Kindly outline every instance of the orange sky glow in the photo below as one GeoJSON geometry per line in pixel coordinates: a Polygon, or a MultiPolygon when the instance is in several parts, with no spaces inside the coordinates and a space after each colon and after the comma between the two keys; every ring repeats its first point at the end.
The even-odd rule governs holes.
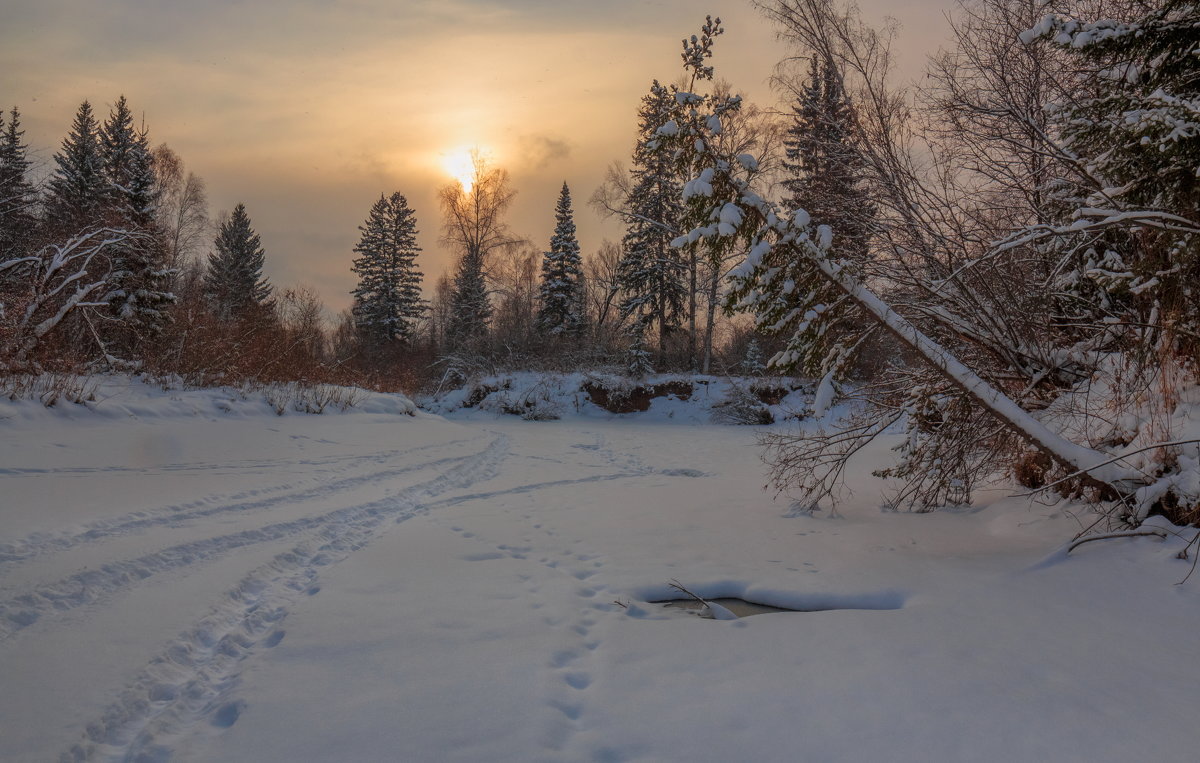
{"type": "MultiPolygon", "coordinates": [[[[626,162],[633,146],[636,110],[652,79],[672,81],[680,74],[679,39],[699,29],[706,13],[722,16],[727,32],[716,44],[716,73],[761,106],[777,105],[767,82],[774,65],[789,52],[748,2],[718,2],[706,7],[687,0],[516,0],[508,3],[473,0],[186,2],[179,0],[8,0],[0,36],[0,106],[19,106],[35,159],[46,172],[80,101],[88,98],[102,115],[121,93],[144,118],[153,143],[167,142],[208,185],[213,215],[244,202],[267,252],[266,275],[278,286],[311,285],[334,313],[348,307],[354,280],[350,267],[359,226],[380,193],[402,192],[416,211],[427,289],[454,259],[439,243],[438,187],[465,178],[472,147],[509,171],[518,195],[509,219],[513,230],[543,247],[553,230],[555,200],[564,179],[571,187],[582,251],[595,252],[603,238],[620,239],[620,224],[603,220],[586,203],[613,161],[626,162]]],[[[862,3],[868,21],[894,15],[902,24],[899,62],[903,75],[914,78],[947,29],[942,0],[862,3]]]]}

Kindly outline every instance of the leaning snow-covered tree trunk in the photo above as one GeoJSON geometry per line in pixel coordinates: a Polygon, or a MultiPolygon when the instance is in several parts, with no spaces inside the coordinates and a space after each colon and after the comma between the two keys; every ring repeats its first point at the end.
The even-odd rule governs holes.
{"type": "MultiPolygon", "coordinates": [[[[1078,472],[1085,480],[1113,487],[1116,493],[1127,496],[1132,486],[1146,483],[1145,475],[1104,453],[1079,444],[1053,431],[910,321],[864,283],[855,261],[836,258],[832,251],[833,233],[827,226],[812,227],[807,211],[782,212],[753,189],[758,161],[748,154],[731,155],[719,149],[723,123],[741,107],[741,98],[676,92],[675,100],[679,107],[657,132],[657,150],[679,162],[689,180],[683,188],[685,234],[673,241],[675,247],[702,246],[718,254],[739,248],[749,253],[731,275],[733,307],[755,313],[763,330],[792,330],[798,337],[813,328],[818,337],[837,321],[865,319],[885,330],[925,361],[932,369],[1009,430],[1070,472],[1078,472]]],[[[711,79],[711,67],[703,66],[715,36],[706,25],[705,34],[684,47],[685,68],[704,73],[698,80],[711,79]]],[[[777,366],[794,363],[796,347],[791,346],[773,360],[777,366]]],[[[861,446],[859,442],[840,456],[841,462],[861,446]]],[[[868,440],[883,430],[871,427],[865,430],[868,440]]]]}
{"type": "MultiPolygon", "coordinates": [[[[833,233],[823,225],[818,232],[819,241],[815,243],[806,231],[784,235],[783,245],[790,246],[796,255],[807,258],[830,283],[836,286],[893,336],[915,352],[949,381],[966,393],[991,414],[1021,435],[1033,446],[1063,466],[1115,487],[1145,483],[1145,474],[1112,461],[1112,456],[1070,441],[1054,432],[969,368],[891,307],[856,278],[840,263],[828,257],[826,252],[833,233]]],[[[804,216],[802,209],[796,215],[804,216]]]]}

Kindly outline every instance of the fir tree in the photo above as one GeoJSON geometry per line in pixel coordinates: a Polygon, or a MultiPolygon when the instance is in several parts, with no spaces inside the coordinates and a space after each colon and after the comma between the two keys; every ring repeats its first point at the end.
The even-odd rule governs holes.
{"type": "Polygon", "coordinates": [[[761,375],[765,369],[764,356],[756,336],[751,338],[747,345],[743,359],[740,364],[742,372],[753,375],[761,375]]]}
{"type": "Polygon", "coordinates": [[[550,250],[544,253],[541,270],[540,309],[537,318],[538,329],[545,334],[577,336],[584,332],[585,318],[581,311],[583,305],[582,288],[582,264],[568,185],[564,182],[556,208],[556,227],[550,243],[550,250]]]}
{"type": "Polygon", "coordinates": [[[153,167],[153,159],[146,131],[137,129],[125,97],[121,95],[98,134],[104,177],[108,184],[107,192],[108,202],[124,225],[145,229],[153,225],[157,206],[157,188],[153,167]]]}
{"type": "Polygon", "coordinates": [[[785,157],[783,165],[789,176],[783,183],[789,194],[783,204],[790,209],[805,209],[814,225],[828,225],[837,232],[836,250],[847,255],[860,255],[865,248],[870,222],[874,207],[864,187],[864,169],[862,160],[856,148],[850,106],[843,91],[840,74],[832,63],[814,57],[811,62],[808,79],[793,107],[793,116],[784,141],[785,157]]]}
{"type": "Polygon", "coordinates": [[[685,282],[687,267],[679,250],[671,247],[682,212],[681,196],[682,184],[670,159],[656,150],[656,130],[668,120],[676,102],[670,91],[655,80],[639,111],[639,137],[633,155],[632,186],[628,201],[628,218],[630,222],[623,240],[624,253],[619,265],[618,278],[625,297],[620,307],[622,316],[636,316],[637,331],[643,332],[651,323],[658,323],[660,361],[665,358],[666,336],[677,328],[688,297],[688,288],[685,282]]]}
{"type": "Polygon", "coordinates": [[[45,213],[48,225],[55,230],[72,233],[91,225],[99,224],[103,216],[107,185],[103,172],[103,161],[98,134],[99,129],[89,102],[84,101],[77,111],[71,130],[63,142],[60,150],[54,157],[56,168],[49,182],[45,213]]]}
{"type": "Polygon", "coordinates": [[[635,324],[633,339],[628,351],[628,358],[627,371],[628,375],[636,379],[641,379],[653,373],[654,369],[649,353],[645,350],[644,339],[644,333],[635,324]]]}
{"type": "MultiPolygon", "coordinates": [[[[125,97],[121,95],[99,133],[99,145],[102,162],[102,174],[105,181],[104,203],[109,224],[144,234],[119,247],[114,253],[109,293],[106,298],[113,312],[134,335],[156,333],[168,319],[164,309],[175,299],[168,289],[173,273],[166,263],[165,251],[157,234],[155,214],[158,194],[152,156],[146,131],[136,129],[125,97]]],[[[126,335],[122,339],[128,351],[134,338],[126,335]]]]}
{"type": "Polygon", "coordinates": [[[352,269],[359,277],[359,284],[352,293],[355,299],[352,312],[357,330],[373,349],[380,349],[392,342],[407,342],[414,336],[416,324],[427,310],[421,295],[422,273],[416,270],[416,256],[421,250],[416,241],[417,230],[414,211],[410,209],[404,196],[397,192],[388,197],[383,196],[374,204],[364,225],[358,228],[362,233],[359,243],[354,249],[360,256],[354,260],[352,269]]]}
{"type": "Polygon", "coordinates": [[[13,106],[6,124],[0,112],[0,261],[19,254],[25,250],[35,222],[33,208],[36,202],[36,193],[28,178],[30,163],[27,157],[27,145],[22,142],[24,131],[20,129],[20,115],[17,108],[13,106]]]}
{"type": "Polygon", "coordinates": [[[476,343],[486,335],[492,313],[484,271],[483,252],[472,247],[464,253],[453,281],[453,290],[451,296],[451,313],[447,332],[452,345],[459,347],[476,343]]]}
{"type": "Polygon", "coordinates": [[[228,218],[222,222],[214,243],[215,250],[209,259],[204,281],[204,291],[216,315],[223,320],[240,320],[253,317],[269,306],[272,288],[262,274],[265,256],[259,235],[254,231],[244,205],[239,203],[228,218]]]}
{"type": "MultiPolygon", "coordinates": [[[[1043,34],[1076,58],[1092,78],[1088,92],[1055,114],[1064,148],[1091,176],[1067,206],[1055,234],[1062,237],[1057,246],[1078,256],[1057,283],[1089,319],[1095,305],[1103,305],[1111,316],[1128,310],[1121,320],[1137,326],[1163,325],[1168,343],[1200,357],[1200,244],[1200,173],[1200,57],[1196,56],[1200,5],[1191,0],[1165,0],[1130,21],[1104,20],[1090,23],[1050,16],[1021,36],[1026,43],[1043,34]]],[[[1140,329],[1144,341],[1159,335],[1140,329]]]]}
{"type": "MultiPolygon", "coordinates": [[[[850,262],[865,260],[868,240],[875,208],[865,186],[865,166],[856,146],[853,115],[842,85],[841,74],[831,62],[813,56],[806,83],[802,86],[784,142],[785,153],[784,168],[790,177],[782,183],[790,194],[783,204],[815,226],[827,226],[835,232],[831,252],[850,262]]],[[[844,303],[844,297],[805,262],[789,259],[774,267],[774,277],[762,290],[759,326],[790,334],[785,350],[773,357],[770,364],[779,368],[801,367],[818,375],[845,366],[844,338],[858,329],[853,317],[839,321],[818,319],[832,306],[844,303]]]]}

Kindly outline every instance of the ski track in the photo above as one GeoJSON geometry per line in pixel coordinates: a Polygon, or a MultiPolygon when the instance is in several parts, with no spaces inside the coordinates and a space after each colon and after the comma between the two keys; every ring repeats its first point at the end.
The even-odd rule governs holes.
{"type": "Polygon", "coordinates": [[[271,508],[279,505],[323,496],[350,489],[386,478],[464,460],[470,456],[459,456],[446,458],[344,478],[297,490],[291,484],[258,489],[227,497],[208,497],[189,503],[136,512],[92,522],[69,531],[36,533],[16,541],[0,542],[0,570],[11,564],[31,559],[49,553],[67,550],[80,544],[163,526],[174,526],[180,523],[227,513],[241,513],[271,508]],[[271,493],[275,494],[253,500],[244,500],[271,493]]]}
{"type": "Polygon", "coordinates": [[[239,680],[243,661],[256,652],[278,645],[285,633],[279,626],[293,602],[320,589],[316,584],[320,568],[340,561],[368,543],[391,524],[429,511],[429,499],[454,488],[463,488],[494,477],[509,452],[509,438],[501,434],[479,453],[425,483],[412,486],[385,500],[326,515],[317,537],[280,554],[270,562],[249,573],[215,608],[153,659],[132,684],[124,689],[98,720],[88,724],[82,740],[61,756],[62,761],[103,760],[148,763],[170,759],[174,743],[205,718],[212,726],[227,728],[237,722],[243,704],[228,699],[239,680]]]}
{"type": "MultiPolygon", "coordinates": [[[[87,569],[0,601],[0,644],[49,613],[59,614],[100,601],[133,586],[154,575],[177,570],[190,565],[210,561],[239,548],[278,540],[307,531],[320,531],[329,526],[352,521],[359,515],[386,512],[399,499],[395,495],[374,501],[338,509],[322,514],[285,521],[233,533],[180,544],[136,558],[108,563],[94,569],[87,569]]],[[[346,480],[356,483],[452,462],[468,462],[478,458],[478,454],[437,460],[417,467],[387,471],[346,480]]],[[[207,511],[205,515],[238,509],[234,507],[207,511]]],[[[296,496],[285,496],[271,503],[293,500],[296,496]]],[[[318,490],[316,496],[332,491],[318,490]]]]}

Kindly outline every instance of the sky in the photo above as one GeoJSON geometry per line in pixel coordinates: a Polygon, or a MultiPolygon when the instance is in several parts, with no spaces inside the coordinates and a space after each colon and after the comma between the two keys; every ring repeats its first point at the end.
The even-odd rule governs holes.
{"type": "MultiPolygon", "coordinates": [[[[207,183],[213,215],[244,202],[267,253],[266,274],[277,287],[305,285],[315,288],[333,313],[349,307],[357,229],[380,194],[403,193],[416,213],[427,288],[453,261],[453,253],[441,246],[436,189],[452,181],[445,162],[456,152],[476,146],[510,174],[518,194],[509,218],[513,231],[546,248],[554,225],[554,203],[564,180],[571,188],[580,243],[585,254],[622,235],[619,223],[604,220],[586,203],[613,161],[627,162],[635,137],[636,111],[653,78],[669,82],[680,76],[680,38],[698,31],[707,12],[722,18],[727,33],[716,44],[716,74],[763,107],[778,104],[768,80],[776,63],[790,53],[767,22],[744,0],[698,3],[693,0],[212,0],[0,0],[0,106],[18,106],[35,160],[48,169],[79,103],[87,98],[103,116],[122,93],[145,122],[153,144],[165,142],[207,183]]],[[[861,0],[864,17],[875,23],[889,15],[899,21],[898,64],[902,78],[918,78],[925,58],[949,32],[944,16],[950,0],[861,0]]]]}

